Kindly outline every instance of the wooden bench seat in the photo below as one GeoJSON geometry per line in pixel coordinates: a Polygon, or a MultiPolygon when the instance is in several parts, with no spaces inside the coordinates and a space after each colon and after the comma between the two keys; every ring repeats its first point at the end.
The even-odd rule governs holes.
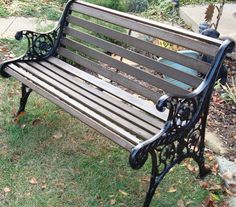
{"type": "Polygon", "coordinates": [[[166,112],[161,113],[155,109],[155,105],[126,92],[108,82],[97,78],[71,65],[56,58],[52,57],[46,61],[21,63],[10,64],[6,70],[6,72],[20,80],[23,83],[29,85],[29,81],[31,82],[29,87],[35,91],[49,99],[71,113],[79,119],[83,113],[82,121],[99,131],[110,137],[114,141],[129,151],[136,145],[142,141],[150,138],[157,134],[163,126],[167,116],[166,112]]]}
{"type": "Polygon", "coordinates": [[[152,165],[150,184],[144,203],[145,207],[149,206],[157,187],[171,168],[186,158],[193,158],[199,166],[199,175],[202,179],[211,171],[205,166],[204,155],[204,142],[206,123],[209,105],[215,82],[226,78],[226,72],[221,68],[226,54],[233,51],[235,43],[229,40],[222,41],[188,31],[124,13],[81,1],[69,0],[57,27],[48,33],[38,33],[30,31],[21,31],[16,34],[16,39],[20,40],[24,37],[28,42],[27,52],[19,58],[4,62],[0,66],[0,73],[4,78],[14,77],[22,83],[22,94],[18,115],[25,111],[25,107],[30,93],[34,91],[46,98],[130,152],[129,160],[130,166],[134,169],[140,169],[151,155],[152,165]],[[187,55],[186,51],[197,54],[198,58],[187,55]]]}

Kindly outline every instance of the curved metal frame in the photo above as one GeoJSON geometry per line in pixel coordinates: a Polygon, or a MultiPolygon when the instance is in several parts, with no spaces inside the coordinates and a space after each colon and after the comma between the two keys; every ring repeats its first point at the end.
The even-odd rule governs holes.
{"type": "Polygon", "coordinates": [[[3,77],[7,78],[11,76],[5,72],[4,71],[5,68],[8,64],[16,62],[24,62],[32,60],[44,60],[56,54],[57,49],[60,43],[60,39],[62,35],[64,27],[67,24],[66,19],[70,11],[70,8],[72,4],[75,0],[69,0],[67,4],[56,28],[52,30],[47,33],[38,33],[36,32],[23,30],[16,33],[15,37],[17,40],[21,40],[24,36],[27,39],[28,43],[28,47],[26,53],[20,57],[10,60],[4,62],[0,64],[0,73],[3,77]]]}
{"type": "Polygon", "coordinates": [[[147,160],[149,154],[151,155],[152,161],[152,168],[150,184],[144,205],[145,207],[149,206],[156,189],[160,182],[173,166],[179,163],[186,158],[193,158],[197,163],[199,167],[199,177],[204,178],[211,171],[205,167],[204,155],[204,144],[206,123],[211,96],[214,88],[215,83],[219,76],[221,67],[226,54],[232,52],[235,45],[235,43],[229,40],[225,40],[219,49],[214,61],[212,68],[200,86],[186,97],[180,97],[169,95],[165,95],[161,97],[156,106],[157,110],[162,111],[169,108],[169,114],[168,119],[163,129],[154,137],[136,146],[131,152],[129,161],[132,168],[137,169],[141,168],[147,160]]]}
{"type": "MultiPolygon", "coordinates": [[[[151,155],[152,163],[152,169],[149,190],[148,190],[144,204],[145,207],[149,206],[156,189],[164,177],[174,165],[178,164],[186,158],[193,158],[198,164],[200,172],[199,173],[201,179],[211,171],[205,167],[204,160],[204,143],[206,122],[211,95],[214,87],[215,82],[218,78],[224,78],[221,69],[222,64],[226,54],[232,52],[235,45],[231,40],[225,40],[219,49],[218,53],[215,58],[212,68],[200,86],[186,97],[180,97],[169,95],[165,95],[161,97],[156,106],[157,110],[162,111],[169,108],[169,114],[168,119],[160,133],[156,135],[152,138],[137,145],[132,151],[129,158],[130,164],[133,169],[138,169],[142,167],[147,160],[149,154],[151,155]]],[[[11,77],[3,70],[8,64],[16,62],[24,62],[32,60],[44,60],[51,56],[56,55],[57,51],[64,28],[67,24],[66,19],[70,11],[70,7],[75,0],[69,0],[57,27],[53,30],[47,33],[38,33],[30,31],[21,31],[16,34],[16,39],[21,40],[24,36],[28,41],[28,48],[25,54],[18,58],[3,62],[0,66],[0,74],[4,77],[11,77]]],[[[32,90],[22,84],[22,95],[20,108],[18,114],[23,111],[24,111],[27,100],[32,90]]]]}

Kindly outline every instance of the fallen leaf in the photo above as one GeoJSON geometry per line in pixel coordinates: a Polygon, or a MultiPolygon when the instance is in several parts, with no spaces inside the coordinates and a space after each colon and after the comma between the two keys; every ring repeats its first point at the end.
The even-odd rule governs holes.
{"type": "Polygon", "coordinates": [[[221,177],[228,180],[232,180],[234,176],[233,177],[233,173],[228,170],[229,171],[225,171],[222,175],[221,177]]]}
{"type": "Polygon", "coordinates": [[[115,199],[111,199],[110,201],[110,205],[115,205],[116,204],[116,200],[115,199]]]}
{"type": "Polygon", "coordinates": [[[173,193],[177,191],[177,189],[176,188],[172,186],[173,187],[169,187],[171,188],[166,192],[173,193]]]}
{"type": "Polygon", "coordinates": [[[30,184],[34,185],[38,184],[38,183],[35,177],[32,177],[30,180],[30,184]]]}
{"type": "Polygon", "coordinates": [[[184,201],[182,200],[178,200],[177,205],[179,207],[185,207],[184,201]]]}
{"type": "Polygon", "coordinates": [[[205,189],[207,189],[209,187],[209,183],[205,181],[199,181],[201,187],[205,189]]]}
{"type": "Polygon", "coordinates": [[[63,137],[62,133],[58,132],[54,134],[53,137],[55,139],[59,139],[63,137]]]}
{"type": "Polygon", "coordinates": [[[40,119],[35,119],[32,123],[33,126],[36,126],[42,123],[42,120],[40,119]]]}
{"type": "Polygon", "coordinates": [[[189,171],[192,172],[196,172],[197,171],[195,167],[190,164],[189,164],[186,166],[189,171]]]}
{"type": "Polygon", "coordinates": [[[41,190],[45,190],[47,186],[46,184],[45,184],[41,186],[41,190]]]}
{"type": "Polygon", "coordinates": [[[121,190],[119,190],[119,191],[122,195],[127,196],[129,194],[121,190]]]}
{"type": "Polygon", "coordinates": [[[8,193],[12,190],[10,188],[6,187],[5,187],[3,191],[6,193],[8,193]]]}
{"type": "Polygon", "coordinates": [[[23,124],[19,126],[21,127],[19,128],[24,129],[26,126],[26,124],[23,124]]]}

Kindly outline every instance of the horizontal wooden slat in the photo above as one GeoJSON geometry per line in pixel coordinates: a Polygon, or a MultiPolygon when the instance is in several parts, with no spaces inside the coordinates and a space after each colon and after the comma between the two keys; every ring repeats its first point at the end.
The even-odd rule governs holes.
{"type": "MultiPolygon", "coordinates": [[[[148,83],[154,86],[164,90],[165,92],[174,94],[179,95],[187,95],[189,92],[164,80],[137,68],[133,67],[115,59],[103,53],[93,49],[89,48],[84,45],[79,43],[72,40],[64,39],[61,40],[62,45],[67,46],[71,48],[81,52],[106,64],[135,77],[148,83]]],[[[65,51],[65,50],[66,49],[62,48],[58,51],[60,55],[62,50],[65,51]]],[[[70,55],[71,54],[68,50],[68,54],[70,55]]],[[[76,56],[72,56],[75,57],[76,59],[76,56]]]]}
{"type": "Polygon", "coordinates": [[[133,81],[128,79],[123,76],[113,72],[94,62],[80,56],[76,55],[73,53],[69,51],[62,48],[60,48],[59,52],[61,56],[66,57],[66,58],[76,62],[77,63],[107,78],[114,81],[127,88],[155,102],[159,99],[161,95],[160,94],[148,89],[133,81]]]}
{"type": "Polygon", "coordinates": [[[68,21],[70,23],[77,25],[86,29],[106,36],[135,47],[135,48],[143,50],[147,52],[149,52],[159,57],[163,57],[164,58],[180,64],[193,69],[204,74],[206,74],[209,70],[211,66],[210,64],[202,61],[170,50],[137,38],[122,33],[106,27],[88,21],[83,19],[72,16],[69,16],[68,21]]]}
{"type": "MultiPolygon", "coordinates": [[[[136,117],[146,123],[154,127],[154,132],[158,127],[159,129],[163,127],[163,121],[160,121],[157,117],[153,117],[153,116],[149,114],[131,106],[128,104],[126,104],[121,100],[113,96],[103,92],[98,88],[93,87],[92,85],[88,84],[82,80],[80,80],[80,77],[68,73],[69,72],[64,72],[64,71],[48,62],[44,61],[41,61],[40,64],[45,67],[49,70],[53,72],[53,73],[61,76],[72,82],[81,88],[82,88],[92,94],[113,105],[117,108],[123,110],[121,111],[125,111],[126,115],[129,114],[133,117],[136,117]]],[[[147,125],[143,124],[142,124],[144,128],[147,125]]],[[[36,64],[35,62],[34,65],[36,64]]]]}
{"type": "Polygon", "coordinates": [[[71,10],[82,13],[108,22],[111,23],[122,26],[126,28],[146,34],[154,37],[162,39],[175,44],[180,45],[186,48],[192,49],[207,55],[215,56],[218,50],[218,47],[189,37],[185,37],[176,33],[165,30],[152,26],[135,21],[135,19],[129,19],[115,14],[109,13],[109,14],[105,11],[79,3],[73,3],[71,10]]]}
{"type": "Polygon", "coordinates": [[[91,75],[78,69],[63,61],[59,59],[53,57],[47,60],[49,61],[49,62],[66,71],[79,77],[87,82],[96,86],[107,92],[132,105],[146,112],[163,120],[167,120],[168,115],[169,111],[161,112],[157,111],[154,105],[150,104],[146,101],[136,97],[133,95],[121,89],[110,84],[91,75]]]}
{"type": "Polygon", "coordinates": [[[55,96],[54,93],[57,93],[54,88],[51,87],[47,88],[51,90],[49,92],[41,86],[38,85],[28,80],[28,79],[17,72],[15,72],[19,70],[13,65],[9,65],[11,66],[6,68],[6,72],[32,89],[44,97],[57,105],[81,121],[85,123],[89,126],[93,128],[113,141],[129,151],[131,151],[134,146],[135,145],[125,139],[125,138],[114,132],[105,127],[104,126],[103,124],[99,123],[93,119],[92,119],[84,113],[77,110],[73,107],[60,99],[60,97],[55,96]]]}
{"type": "Polygon", "coordinates": [[[19,65],[23,68],[28,72],[29,72],[35,77],[36,77],[45,82],[54,88],[55,88],[72,99],[72,100],[77,102],[88,108],[97,114],[98,114],[104,118],[117,125],[119,125],[124,129],[139,137],[139,136],[143,139],[147,139],[153,136],[155,134],[152,134],[140,128],[131,122],[124,119],[117,115],[109,109],[104,108],[103,105],[94,101],[88,99],[87,97],[83,96],[76,91],[71,89],[71,88],[76,87],[75,85],[65,80],[64,81],[65,83],[63,84],[56,80],[44,74],[38,70],[24,63],[19,63],[19,65]]]}
{"type": "Polygon", "coordinates": [[[200,40],[214,45],[219,46],[222,44],[222,41],[218,39],[213,38],[204,36],[198,33],[192,32],[188,30],[174,26],[169,25],[165,24],[152,20],[138,16],[135,16],[131,14],[122,12],[115,10],[109,9],[111,8],[104,7],[86,2],[79,0],[77,0],[76,3],[82,4],[87,6],[101,10],[106,12],[109,13],[124,17],[130,19],[134,20],[138,22],[146,24],[157,27],[162,29],[180,34],[186,36],[200,40]]]}
{"type": "MultiPolygon", "coordinates": [[[[76,84],[79,82],[77,78],[61,70],[58,74],[52,71],[44,66],[37,63],[29,63],[29,65],[35,68],[41,72],[54,79],[64,85],[73,90],[92,101],[98,104],[126,120],[150,133],[156,134],[159,129],[152,126],[138,118],[115,106],[115,105],[105,101],[100,97],[93,94],[89,91],[84,90],[82,87],[79,87],[80,84],[76,84]]],[[[51,67],[49,64],[47,65],[51,67]]]]}
{"type": "Polygon", "coordinates": [[[124,48],[109,42],[93,36],[70,28],[65,29],[65,33],[73,37],[76,37],[84,41],[106,50],[110,52],[130,60],[134,62],[144,66],[155,71],[163,74],[187,84],[193,87],[197,87],[202,81],[202,79],[196,76],[191,75],[187,73],[185,73],[179,70],[174,69],[166,65],[159,63],[159,62],[147,57],[129,50],[125,49],[124,48]]]}

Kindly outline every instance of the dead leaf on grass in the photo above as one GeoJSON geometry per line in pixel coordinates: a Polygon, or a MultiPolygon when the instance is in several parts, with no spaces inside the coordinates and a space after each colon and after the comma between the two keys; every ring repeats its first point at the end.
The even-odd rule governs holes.
{"type": "Polygon", "coordinates": [[[45,190],[47,186],[46,184],[45,184],[41,186],[41,190],[45,190]]]}
{"type": "Polygon", "coordinates": [[[205,189],[209,188],[209,183],[205,181],[200,180],[199,182],[201,187],[205,189]]]}
{"type": "Polygon", "coordinates": [[[42,122],[42,120],[40,119],[35,119],[32,123],[33,126],[36,126],[41,124],[42,122]]]}
{"type": "Polygon", "coordinates": [[[119,193],[123,194],[121,195],[127,196],[129,194],[124,191],[120,190],[119,189],[119,193]]]}
{"type": "Polygon", "coordinates": [[[6,193],[8,193],[12,190],[8,187],[6,187],[2,190],[6,193]]]}
{"type": "Polygon", "coordinates": [[[29,182],[30,182],[30,184],[34,185],[38,184],[38,182],[35,177],[32,177],[29,182]]]}
{"type": "Polygon", "coordinates": [[[53,137],[53,138],[57,140],[57,139],[61,139],[63,136],[61,132],[58,132],[54,134],[53,137]]]}
{"type": "Polygon", "coordinates": [[[116,204],[116,200],[115,199],[111,199],[110,201],[110,205],[115,205],[116,204]]]}
{"type": "Polygon", "coordinates": [[[183,200],[178,200],[177,205],[179,207],[185,207],[185,204],[183,200]]]}
{"type": "Polygon", "coordinates": [[[173,186],[171,187],[170,188],[167,192],[172,193],[176,192],[178,190],[173,186]]]}
{"type": "Polygon", "coordinates": [[[195,167],[190,164],[189,164],[186,166],[189,171],[192,172],[196,172],[197,171],[196,167],[195,167]]]}
{"type": "Polygon", "coordinates": [[[228,180],[232,180],[234,176],[232,172],[228,170],[229,171],[226,171],[223,173],[221,177],[228,180]]]}

